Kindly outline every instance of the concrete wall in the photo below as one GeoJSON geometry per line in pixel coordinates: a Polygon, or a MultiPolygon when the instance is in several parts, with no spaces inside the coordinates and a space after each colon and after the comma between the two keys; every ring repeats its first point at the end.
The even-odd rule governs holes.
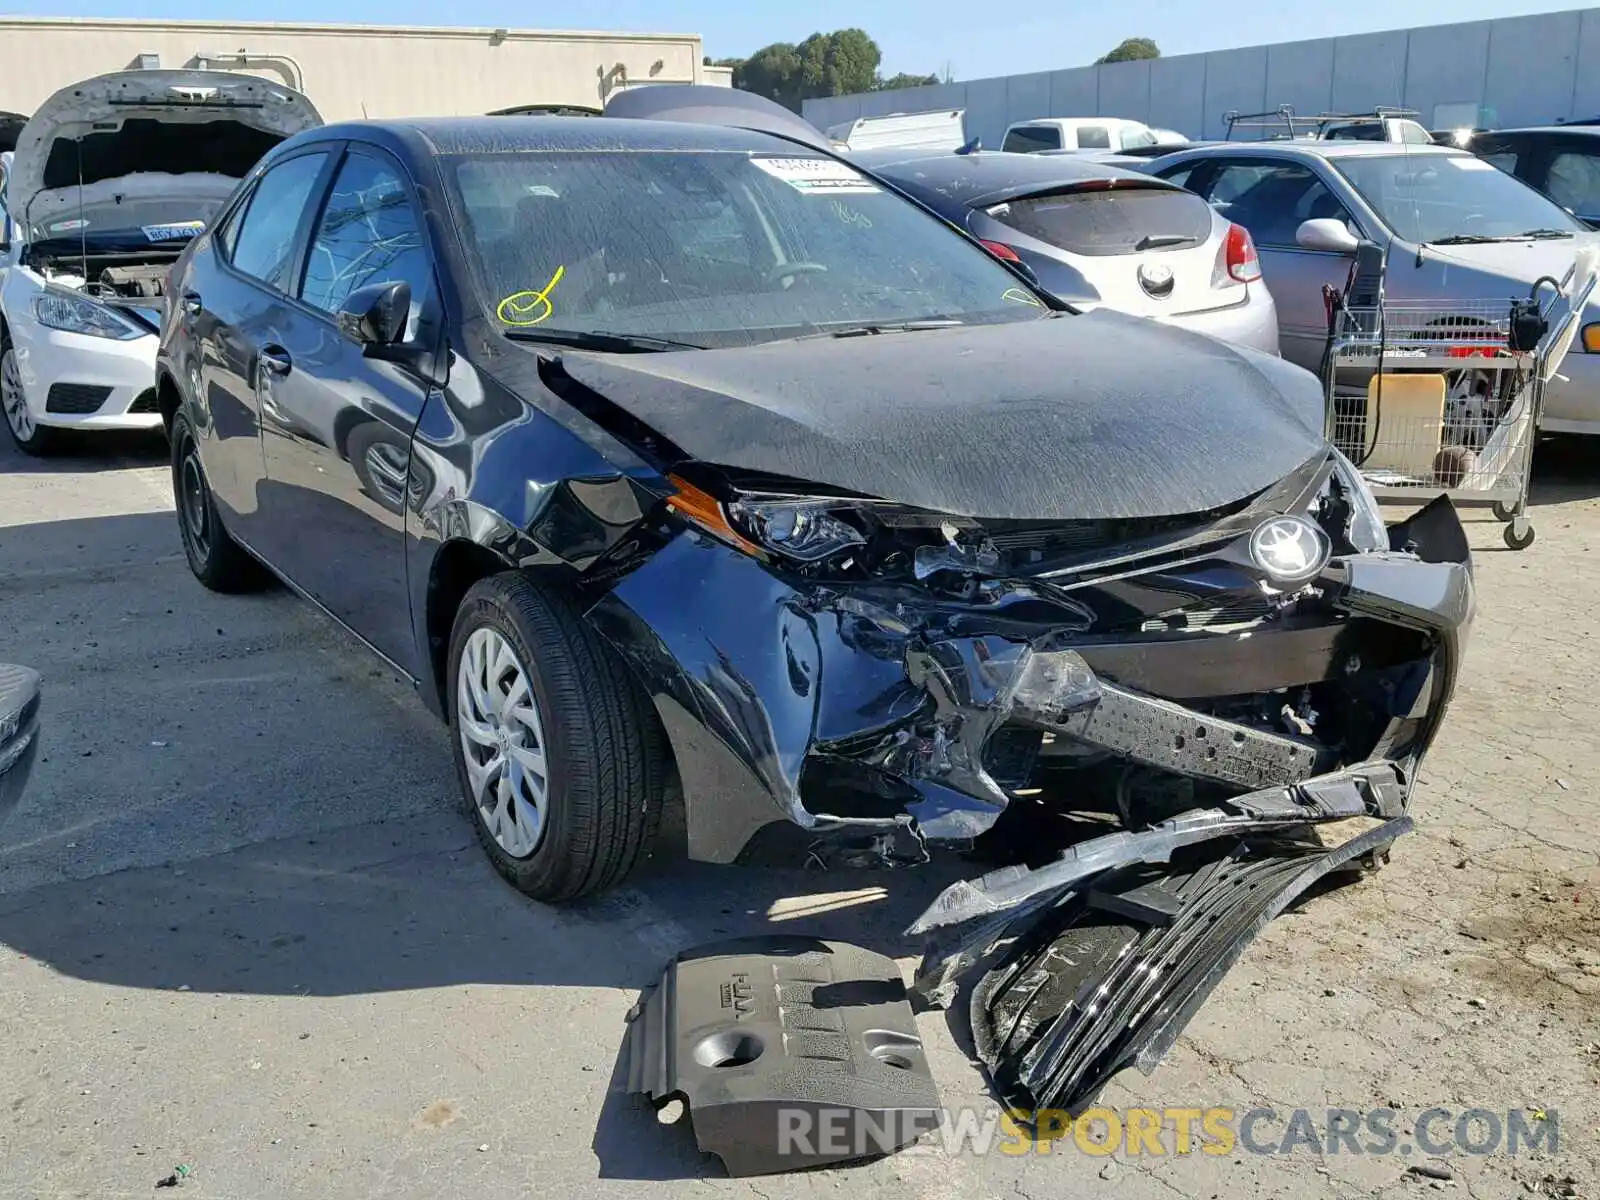
{"type": "Polygon", "coordinates": [[[418,115],[468,115],[529,103],[600,105],[619,81],[726,83],[726,78],[706,78],[699,35],[645,34],[284,24],[0,18],[0,110],[28,113],[57,89],[94,75],[140,66],[140,55],[156,55],[162,68],[211,65],[241,69],[302,85],[325,119],[418,115]]]}
{"type": "Polygon", "coordinates": [[[1600,8],[1228,50],[1141,62],[1070,68],[1053,72],[975,80],[925,88],[805,101],[804,115],[820,128],[865,116],[936,109],[966,109],[966,133],[994,148],[1011,122],[1041,116],[1112,116],[1140,119],[1199,138],[1223,136],[1227,111],[1259,111],[1290,103],[1301,114],[1397,105],[1417,110],[1424,124],[1431,124],[1440,105],[1487,105],[1495,110],[1495,123],[1505,127],[1600,115],[1600,8]]]}

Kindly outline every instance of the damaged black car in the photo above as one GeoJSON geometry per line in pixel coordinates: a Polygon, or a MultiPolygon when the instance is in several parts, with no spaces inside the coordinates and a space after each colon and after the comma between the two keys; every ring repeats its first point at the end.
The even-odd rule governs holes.
{"type": "Polygon", "coordinates": [[[451,726],[461,788],[483,844],[500,873],[532,897],[562,902],[615,885],[650,849],[664,804],[681,797],[691,857],[733,863],[784,829],[824,854],[915,864],[941,844],[970,847],[1004,821],[1100,806],[1108,835],[963,885],[928,912],[924,932],[963,931],[933,972],[970,963],[973,925],[1058,900],[1076,879],[1167,860],[1208,839],[1364,816],[1397,821],[1450,698],[1474,601],[1465,537],[1447,500],[1390,529],[1352,466],[1324,440],[1321,390],[1311,375],[1278,359],[1126,315],[1070,312],[928,211],[816,144],[730,124],[559,117],[495,118],[327,125],[274,148],[174,269],[158,367],[182,540],[194,574],[210,588],[238,591],[279,575],[404,673],[451,726]]]}

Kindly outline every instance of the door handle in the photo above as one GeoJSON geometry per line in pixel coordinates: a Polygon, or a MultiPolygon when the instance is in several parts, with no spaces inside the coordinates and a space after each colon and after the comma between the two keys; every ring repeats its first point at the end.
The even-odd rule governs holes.
{"type": "Polygon", "coordinates": [[[279,346],[272,345],[262,348],[258,356],[261,367],[270,374],[280,376],[285,375],[291,370],[292,362],[288,352],[279,346]]]}
{"type": "Polygon", "coordinates": [[[200,294],[193,292],[185,292],[180,299],[181,312],[191,317],[199,315],[202,309],[202,304],[200,294]]]}

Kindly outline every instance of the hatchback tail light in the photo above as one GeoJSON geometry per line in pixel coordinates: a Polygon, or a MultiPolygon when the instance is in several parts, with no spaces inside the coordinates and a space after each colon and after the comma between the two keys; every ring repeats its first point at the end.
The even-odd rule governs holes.
{"type": "Polygon", "coordinates": [[[1226,274],[1233,282],[1246,283],[1261,279],[1259,259],[1252,239],[1247,230],[1238,224],[1230,224],[1226,237],[1224,251],[1226,274]]]}
{"type": "Polygon", "coordinates": [[[1012,263],[1021,263],[1020,256],[1010,246],[998,241],[983,240],[982,245],[994,256],[1004,261],[1012,263]]]}

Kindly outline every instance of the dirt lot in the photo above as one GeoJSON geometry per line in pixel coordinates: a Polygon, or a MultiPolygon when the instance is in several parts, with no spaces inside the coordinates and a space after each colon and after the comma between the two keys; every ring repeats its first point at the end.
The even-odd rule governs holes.
{"type": "MultiPolygon", "coordinates": [[[[770,926],[826,932],[909,955],[897,932],[949,874],[824,875],[659,865],[625,892],[583,909],[555,912],[524,901],[493,878],[457,811],[445,735],[400,683],[290,595],[216,598],[191,581],[180,554],[161,455],[134,443],[43,467],[0,450],[0,657],[33,663],[48,679],[47,753],[0,854],[0,1198],[144,1196],[180,1162],[194,1168],[184,1191],[211,1198],[722,1194],[776,1200],[866,1188],[879,1197],[1338,1197],[1456,1191],[1478,1200],[1530,1195],[1600,1197],[1600,747],[1592,717],[1600,631],[1594,600],[1600,544],[1600,465],[1591,446],[1542,451],[1534,549],[1504,552],[1492,523],[1475,523],[1481,606],[1462,691],[1417,795],[1418,835],[1401,841],[1388,870],[1282,917],[1243,958],[1155,1074],[1119,1076],[1104,1099],[1115,1107],[1277,1109],[1254,1141],[1278,1143],[1293,1110],[1397,1108],[1398,1145],[1410,1148],[1417,1114],[1476,1108],[1560,1128],[1557,1152],[1447,1156],[1452,1181],[1407,1175],[1422,1155],[1320,1152],[1097,1156],[1060,1143],[1049,1154],[914,1152],[856,1169],[735,1182],[617,1090],[623,1013],[676,947],[770,926]]],[[[922,1017],[946,1106],[990,1113],[991,1101],[939,1014],[922,1017]]]]}

